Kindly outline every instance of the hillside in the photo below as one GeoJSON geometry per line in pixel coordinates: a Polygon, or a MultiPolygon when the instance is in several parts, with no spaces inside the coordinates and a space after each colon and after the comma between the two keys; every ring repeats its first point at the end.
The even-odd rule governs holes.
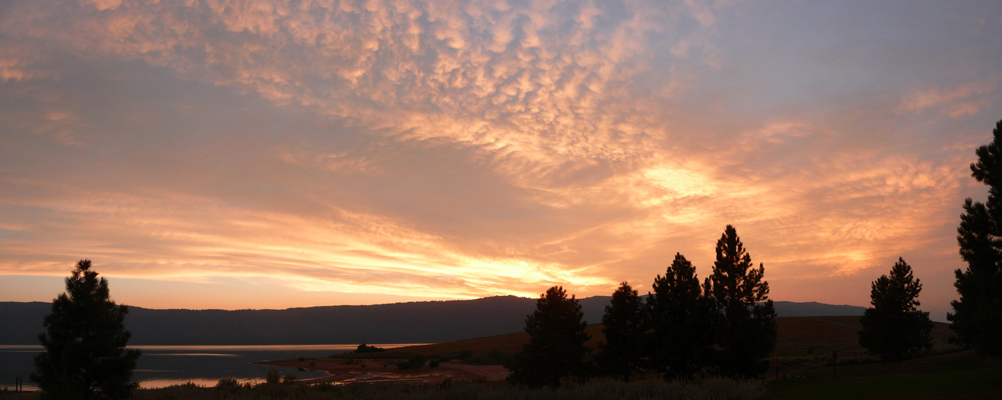
{"type": "MultiPolygon", "coordinates": [[[[300,308],[281,310],[162,310],[131,307],[126,321],[127,329],[132,332],[131,345],[223,345],[361,343],[438,343],[517,332],[523,329],[525,316],[534,310],[536,299],[500,296],[473,300],[417,302],[358,306],[335,306],[300,308]]],[[[37,335],[43,330],[42,321],[50,309],[50,303],[36,302],[26,303],[0,302],[0,339],[0,345],[37,344],[37,335]]],[[[775,302],[778,315],[786,317],[812,315],[861,315],[864,308],[813,303],[775,302]]],[[[580,299],[586,322],[599,323],[609,296],[597,296],[580,299]]]]}
{"type": "MultiPolygon", "coordinates": [[[[774,355],[780,356],[827,352],[836,350],[843,354],[859,352],[863,350],[858,343],[858,332],[862,327],[857,316],[821,316],[817,317],[777,317],[778,330],[777,345],[774,355]]],[[[515,353],[521,351],[523,345],[529,341],[529,335],[523,331],[504,335],[417,346],[411,346],[394,349],[390,353],[427,355],[457,353],[462,350],[469,350],[478,354],[485,354],[495,350],[505,353],[515,353]]],[[[594,350],[598,350],[598,343],[604,340],[601,324],[591,324],[585,330],[592,338],[585,344],[594,350]]],[[[932,333],[934,343],[944,345],[951,334],[948,324],[936,322],[932,333]]]]}

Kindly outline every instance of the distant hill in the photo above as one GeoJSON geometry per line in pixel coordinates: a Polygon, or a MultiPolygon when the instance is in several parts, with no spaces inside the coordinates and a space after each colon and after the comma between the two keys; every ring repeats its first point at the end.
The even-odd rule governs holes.
{"type": "MultiPolygon", "coordinates": [[[[525,316],[534,310],[536,300],[511,296],[499,296],[472,300],[418,302],[357,306],[333,306],[268,310],[162,310],[131,307],[126,321],[127,329],[132,332],[131,345],[222,345],[368,343],[437,343],[505,334],[523,330],[525,316]]],[[[0,302],[0,344],[38,344],[37,336],[43,330],[42,321],[50,310],[50,303],[36,302],[0,302]]],[[[862,315],[863,307],[830,305],[818,303],[775,302],[777,313],[783,317],[812,316],[862,315]]],[[[579,299],[587,323],[600,323],[605,305],[611,300],[607,295],[579,299]]]]}
{"type": "MultiPolygon", "coordinates": [[[[834,349],[845,355],[859,354],[863,349],[858,343],[858,332],[863,328],[857,316],[795,316],[777,318],[777,345],[773,356],[801,356],[813,353],[828,354],[834,349]]],[[[392,349],[384,355],[388,357],[416,354],[428,355],[441,354],[453,354],[463,350],[469,350],[476,354],[486,354],[494,350],[509,354],[520,352],[529,339],[529,335],[523,331],[501,335],[426,345],[410,346],[392,349]]],[[[947,323],[935,322],[931,333],[934,345],[940,349],[958,349],[948,345],[948,338],[953,335],[947,323]]],[[[586,332],[591,338],[584,344],[596,352],[599,348],[598,344],[605,340],[600,323],[586,326],[586,332]]]]}

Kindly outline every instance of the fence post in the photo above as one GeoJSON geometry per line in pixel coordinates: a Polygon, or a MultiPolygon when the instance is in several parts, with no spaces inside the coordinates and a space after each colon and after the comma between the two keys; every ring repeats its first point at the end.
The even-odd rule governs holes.
{"type": "Polygon", "coordinates": [[[833,379],[836,378],[836,374],[837,358],[837,351],[835,350],[833,350],[833,379]]]}

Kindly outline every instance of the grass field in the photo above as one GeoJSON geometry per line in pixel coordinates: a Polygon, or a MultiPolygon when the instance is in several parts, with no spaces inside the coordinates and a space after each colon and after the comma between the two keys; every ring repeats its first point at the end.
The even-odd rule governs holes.
{"type": "Polygon", "coordinates": [[[770,382],[769,394],[776,399],[1002,399],[1002,362],[996,359],[985,359],[974,354],[970,351],[929,356],[900,363],[873,363],[838,366],[834,373],[831,367],[818,368],[799,372],[806,379],[786,379],[770,382]]]}

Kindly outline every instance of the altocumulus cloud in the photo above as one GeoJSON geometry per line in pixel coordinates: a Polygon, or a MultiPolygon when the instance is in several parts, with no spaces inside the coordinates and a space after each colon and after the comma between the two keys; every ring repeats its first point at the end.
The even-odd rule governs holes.
{"type": "MultiPolygon", "coordinates": [[[[984,142],[999,104],[999,56],[990,39],[1000,32],[999,6],[990,4],[951,9],[947,19],[935,4],[901,12],[879,5],[810,5],[639,1],[86,1],[9,4],[0,14],[0,87],[5,105],[3,180],[0,266],[5,274],[60,274],[73,257],[95,257],[119,276],[195,280],[215,276],[275,276],[288,286],[307,291],[375,292],[449,299],[508,293],[533,295],[556,283],[583,294],[605,294],[625,278],[643,287],[677,250],[694,259],[703,276],[709,273],[713,243],[727,223],[736,224],[756,260],[765,262],[777,298],[862,303],[866,287],[851,295],[811,287],[834,281],[862,286],[899,254],[926,260],[909,261],[938,279],[959,265],[951,232],[963,197],[977,193],[964,175],[975,145],[984,142]],[[907,37],[921,21],[926,36],[907,37]]],[[[946,286],[931,291],[943,305],[951,290],[946,286]]]]}

